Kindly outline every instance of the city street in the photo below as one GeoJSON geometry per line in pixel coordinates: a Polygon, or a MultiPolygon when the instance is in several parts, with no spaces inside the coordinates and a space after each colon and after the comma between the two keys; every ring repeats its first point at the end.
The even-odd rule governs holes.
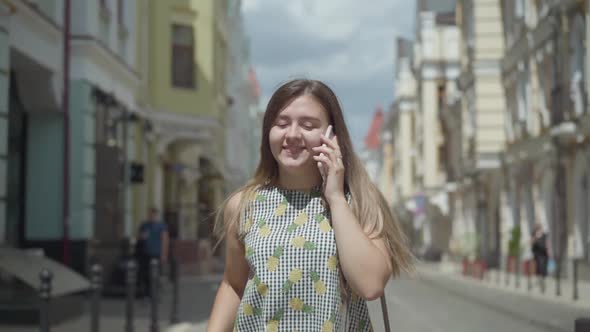
{"type": "MultiPolygon", "coordinates": [[[[390,321],[393,331],[414,332],[466,332],[507,331],[522,332],[573,331],[574,321],[577,317],[588,316],[587,311],[582,308],[554,303],[517,294],[491,289],[475,282],[467,282],[420,267],[418,276],[411,280],[404,278],[390,282],[386,291],[390,321]]],[[[206,324],[221,275],[201,277],[186,277],[181,279],[179,306],[179,317],[181,322],[190,323],[190,332],[205,332],[206,324]]],[[[124,325],[125,309],[124,300],[106,298],[103,302],[101,329],[105,331],[123,329],[124,325]]],[[[52,331],[63,332],[70,332],[86,330],[90,321],[87,315],[53,327],[52,331]]],[[[149,303],[139,299],[136,303],[136,330],[146,330],[149,326],[149,303]]],[[[170,312],[170,288],[167,284],[160,308],[161,325],[163,332],[168,325],[170,312]]],[[[383,320],[379,301],[368,303],[375,331],[383,331],[383,320]]],[[[39,330],[36,326],[24,327],[10,327],[0,325],[0,330],[14,332],[31,332],[39,330]]]]}

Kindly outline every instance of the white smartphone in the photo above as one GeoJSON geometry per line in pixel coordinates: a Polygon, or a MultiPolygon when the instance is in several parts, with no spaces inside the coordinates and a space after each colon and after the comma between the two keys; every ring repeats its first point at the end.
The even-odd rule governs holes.
{"type": "MultiPolygon", "coordinates": [[[[326,174],[325,176],[324,172],[324,169],[321,162],[318,161],[317,164],[319,170],[323,180],[325,181],[326,174]]],[[[325,135],[327,138],[331,138],[332,130],[332,125],[329,125],[325,133],[325,135]]],[[[322,156],[325,154],[321,153],[320,152],[320,156],[322,156]]],[[[322,144],[322,146],[326,146],[326,144],[322,144]]]]}

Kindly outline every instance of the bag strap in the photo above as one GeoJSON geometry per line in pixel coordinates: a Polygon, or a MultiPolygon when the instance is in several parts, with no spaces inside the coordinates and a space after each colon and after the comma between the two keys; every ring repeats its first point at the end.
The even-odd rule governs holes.
{"type": "Polygon", "coordinates": [[[380,299],[383,316],[385,331],[386,332],[391,332],[388,314],[387,305],[386,301],[385,294],[383,294],[380,299]]]}

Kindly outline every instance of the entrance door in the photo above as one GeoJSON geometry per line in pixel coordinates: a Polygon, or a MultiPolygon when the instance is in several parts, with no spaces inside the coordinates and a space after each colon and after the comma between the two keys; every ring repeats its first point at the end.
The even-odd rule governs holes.
{"type": "Polygon", "coordinates": [[[12,247],[19,247],[23,245],[25,228],[24,222],[25,218],[26,158],[26,138],[27,120],[26,113],[22,104],[19,99],[14,78],[14,73],[11,73],[9,100],[8,125],[6,187],[6,243],[12,247]]]}
{"type": "Polygon", "coordinates": [[[118,243],[123,238],[124,230],[121,208],[121,192],[120,188],[121,180],[121,164],[119,160],[120,149],[115,146],[111,146],[104,144],[96,144],[96,195],[95,202],[96,206],[95,225],[95,238],[100,242],[104,244],[111,243],[118,243]]]}

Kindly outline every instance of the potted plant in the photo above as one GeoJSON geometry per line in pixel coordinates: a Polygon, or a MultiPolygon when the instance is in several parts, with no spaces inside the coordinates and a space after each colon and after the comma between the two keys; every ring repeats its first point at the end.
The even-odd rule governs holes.
{"type": "Polygon", "coordinates": [[[521,239],[521,232],[520,227],[521,226],[517,225],[512,228],[511,232],[511,236],[508,245],[508,261],[507,268],[509,273],[514,273],[516,269],[517,258],[520,257],[521,251],[520,245],[521,239]]]}

